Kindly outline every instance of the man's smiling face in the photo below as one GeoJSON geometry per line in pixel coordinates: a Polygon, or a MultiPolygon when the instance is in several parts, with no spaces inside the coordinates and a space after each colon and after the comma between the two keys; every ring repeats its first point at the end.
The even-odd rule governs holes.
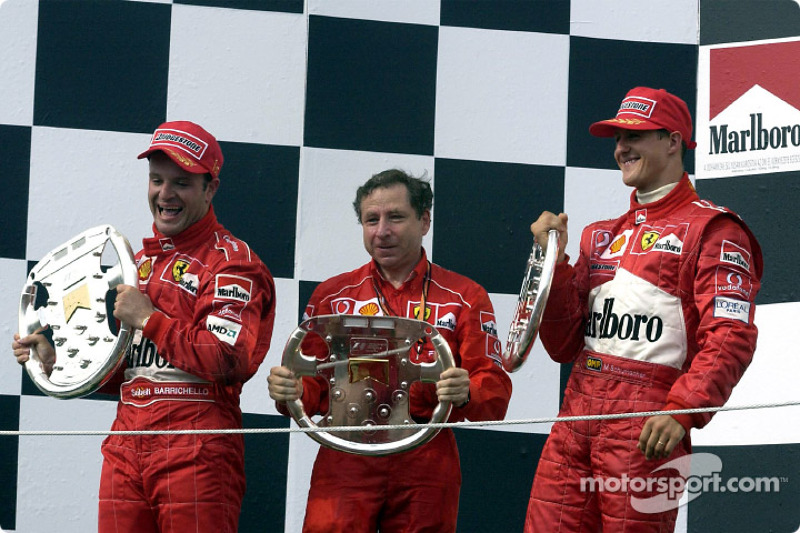
{"type": "Polygon", "coordinates": [[[148,197],[151,210],[157,230],[166,236],[175,236],[205,216],[219,184],[219,179],[214,179],[207,183],[203,174],[190,173],[176,164],[162,152],[153,152],[149,158],[149,176],[148,197]]]}
{"type": "Polygon", "coordinates": [[[663,130],[636,130],[618,129],[615,135],[616,145],[614,156],[617,163],[622,172],[623,182],[627,185],[635,188],[641,192],[649,192],[675,180],[666,172],[671,142],[671,135],[666,134],[663,130]]]}

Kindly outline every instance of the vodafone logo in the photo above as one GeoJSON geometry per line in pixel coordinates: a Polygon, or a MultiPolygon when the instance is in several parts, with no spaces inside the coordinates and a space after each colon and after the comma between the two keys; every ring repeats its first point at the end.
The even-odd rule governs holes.
{"type": "Polygon", "coordinates": [[[716,276],[716,294],[723,294],[728,293],[741,296],[745,298],[749,298],[752,290],[752,282],[750,276],[741,273],[724,267],[717,267],[716,276]]]}

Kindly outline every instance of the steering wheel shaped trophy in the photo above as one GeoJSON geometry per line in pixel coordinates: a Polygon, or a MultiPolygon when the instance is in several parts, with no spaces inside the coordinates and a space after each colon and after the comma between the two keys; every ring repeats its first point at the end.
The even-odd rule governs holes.
{"type": "MultiPolygon", "coordinates": [[[[301,428],[354,426],[361,429],[349,431],[315,431],[307,434],[322,445],[341,451],[364,455],[381,456],[409,450],[427,442],[438,433],[439,428],[417,428],[409,409],[410,386],[415,382],[435,383],[442,372],[455,366],[454,358],[447,342],[432,325],[415,319],[386,316],[320,315],[309,319],[300,324],[290,336],[284,349],[282,364],[292,370],[296,376],[323,376],[329,385],[329,409],[316,424],[307,414],[301,400],[287,402],[288,411],[301,428]],[[421,340],[430,341],[437,357],[430,363],[415,363],[410,355],[421,340]],[[327,352],[319,357],[301,353],[303,340],[314,341],[314,353],[327,352]],[[407,429],[368,430],[363,426],[404,425],[407,429]]],[[[438,402],[429,421],[435,424],[447,421],[452,408],[450,402],[438,402]]]]}
{"type": "Polygon", "coordinates": [[[550,230],[548,234],[548,241],[546,254],[538,243],[534,242],[531,254],[528,260],[516,310],[510,326],[506,347],[502,355],[503,368],[508,372],[515,372],[525,363],[536,339],[544,310],[546,305],[559,252],[558,231],[550,230]]]}
{"type": "Polygon", "coordinates": [[[117,284],[137,285],[137,272],[131,247],[125,237],[111,226],[103,225],[85,231],[48,253],[31,271],[21,293],[19,313],[19,333],[21,337],[41,331],[52,345],[52,353],[39,353],[33,345],[29,359],[25,364],[26,371],[36,386],[47,395],[62,399],[77,398],[94,392],[107,382],[122,362],[122,358],[132,339],[133,330],[124,324],[118,324],[113,315],[113,305],[117,284]]]}

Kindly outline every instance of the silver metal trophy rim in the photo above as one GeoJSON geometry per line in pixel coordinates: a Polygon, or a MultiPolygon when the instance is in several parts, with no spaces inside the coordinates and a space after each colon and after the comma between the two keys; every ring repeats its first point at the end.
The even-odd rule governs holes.
{"type": "Polygon", "coordinates": [[[97,326],[70,322],[80,312],[95,313],[94,322],[104,325],[109,319],[105,301],[105,295],[91,294],[98,287],[113,289],[120,284],[137,285],[137,272],[132,249],[126,238],[111,225],[100,225],[84,231],[49,252],[32,269],[21,292],[19,314],[19,333],[22,338],[47,326],[53,334],[56,354],[55,369],[64,368],[59,359],[73,365],[78,356],[88,372],[78,372],[60,380],[52,379],[53,374],[45,369],[40,355],[33,345],[28,360],[24,366],[33,383],[48,396],[60,399],[71,399],[88,395],[102,387],[120,366],[126,350],[132,339],[134,329],[121,322],[116,335],[106,327],[105,335],[92,337],[90,332],[97,326]],[[61,302],[50,299],[47,303],[47,323],[42,323],[42,312],[36,306],[37,294],[41,287],[56,294],[64,293],[61,302]],[[120,262],[103,270],[101,262],[109,244],[120,262]],[[64,292],[74,286],[82,290],[80,297],[64,292]],[[67,348],[77,342],[82,348],[67,348]],[[68,349],[59,351],[61,345],[68,349]]]}
{"type": "MultiPolygon", "coordinates": [[[[299,377],[303,375],[313,376],[317,374],[317,369],[347,362],[347,358],[337,363],[319,363],[315,357],[302,354],[300,348],[303,340],[309,331],[309,324],[313,322],[337,321],[350,322],[356,325],[379,322],[383,324],[398,323],[417,324],[434,346],[437,358],[437,362],[430,364],[420,364],[429,375],[438,377],[444,370],[455,367],[455,361],[447,341],[432,325],[415,319],[397,317],[346,315],[322,315],[313,317],[301,323],[291,334],[283,352],[282,365],[287,367],[299,377]]],[[[361,455],[376,456],[388,455],[407,451],[426,443],[438,433],[440,428],[426,426],[407,436],[380,443],[354,442],[341,437],[334,431],[318,431],[308,432],[309,437],[322,445],[339,451],[361,455]]],[[[306,412],[301,399],[286,402],[290,415],[300,427],[318,429],[319,427],[306,412]]],[[[446,401],[436,404],[429,423],[436,424],[444,422],[448,419],[452,409],[452,403],[446,401]]],[[[402,350],[396,349],[385,352],[380,356],[392,356],[397,352],[413,350],[413,344],[402,350]]],[[[387,433],[394,438],[393,430],[375,430],[387,433]]],[[[415,425],[414,420],[408,420],[409,427],[415,425]]]]}
{"type": "Polygon", "coordinates": [[[515,372],[520,369],[527,359],[537,337],[543,314],[547,301],[559,252],[558,232],[551,229],[548,233],[548,239],[546,252],[542,253],[542,247],[534,241],[532,251],[528,261],[516,309],[510,325],[506,348],[502,355],[503,368],[508,372],[515,372]]]}

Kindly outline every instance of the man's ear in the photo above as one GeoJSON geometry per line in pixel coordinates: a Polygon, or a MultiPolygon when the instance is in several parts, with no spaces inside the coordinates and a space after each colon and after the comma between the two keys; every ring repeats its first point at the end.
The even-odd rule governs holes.
{"type": "Polygon", "coordinates": [[[207,187],[205,192],[206,194],[206,199],[209,204],[212,202],[213,198],[217,191],[220,183],[220,180],[217,178],[215,178],[208,182],[207,187]]]}
{"type": "Polygon", "coordinates": [[[431,225],[431,215],[430,210],[426,209],[423,213],[421,217],[423,224],[423,235],[427,235],[431,225]]]}
{"type": "Polygon", "coordinates": [[[681,154],[683,143],[682,136],[680,132],[675,131],[675,132],[670,133],[669,139],[670,141],[670,145],[669,149],[670,153],[676,152],[681,154]]]}

